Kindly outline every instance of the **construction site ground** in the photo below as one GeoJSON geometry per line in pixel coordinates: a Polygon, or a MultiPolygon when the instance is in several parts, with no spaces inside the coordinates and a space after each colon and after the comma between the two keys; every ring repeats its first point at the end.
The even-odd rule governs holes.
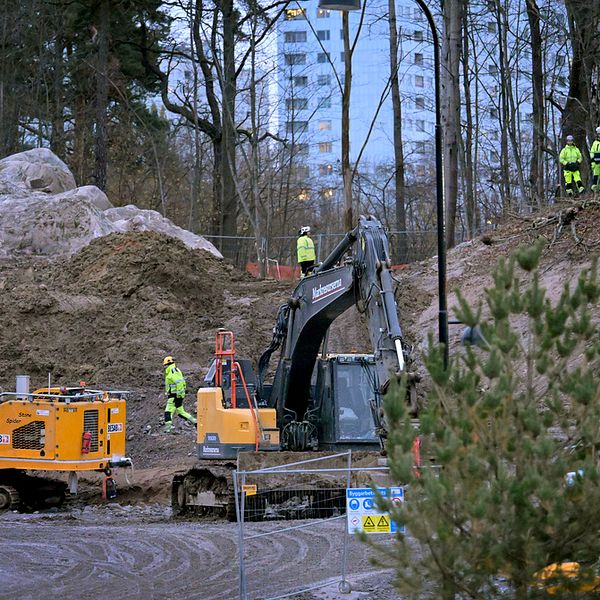
{"type": "MultiPolygon", "coordinates": [[[[201,250],[191,250],[179,241],[156,232],[112,234],[95,240],[70,258],[17,257],[0,259],[0,390],[13,391],[16,374],[30,374],[33,388],[46,385],[50,374],[52,384],[69,385],[84,381],[93,388],[129,389],[127,443],[135,468],[127,477],[118,473],[119,499],[110,505],[101,500],[99,478],[92,474],[81,481],[81,494],[71,507],[38,515],[9,513],[0,516],[0,571],[3,575],[0,598],[83,597],[228,599],[237,597],[237,526],[215,519],[186,521],[174,520],[169,508],[172,473],[195,462],[195,436],[192,427],[176,422],[176,436],[161,433],[164,406],[162,357],[174,355],[188,382],[187,408],[194,409],[194,393],[211,363],[216,329],[223,327],[235,332],[238,356],[256,359],[268,345],[278,306],[287,300],[292,288],[289,282],[260,281],[201,250]]],[[[555,205],[527,217],[509,217],[498,227],[448,253],[448,303],[451,319],[456,286],[470,302],[478,302],[491,282],[491,271],[498,258],[542,236],[548,241],[542,257],[541,279],[552,301],[559,297],[563,283],[573,281],[600,248],[599,207],[595,200],[555,205]]],[[[258,539],[252,543],[249,579],[273,585],[259,598],[283,592],[274,584],[281,581],[314,583],[335,578],[343,536],[327,528],[340,528],[340,521],[258,539]]],[[[433,258],[397,271],[400,320],[417,358],[427,343],[428,332],[438,335],[437,259],[433,258]]],[[[349,595],[338,594],[336,584],[295,597],[305,600],[333,598],[398,598],[392,587],[393,571],[369,564],[370,548],[353,539],[348,573],[356,591],[349,595]]],[[[353,309],[336,322],[330,337],[330,351],[369,351],[368,334],[360,316],[353,309]]],[[[450,355],[460,352],[461,326],[450,326],[450,355]]],[[[251,524],[257,532],[268,524],[251,524]]],[[[425,377],[421,394],[425,398],[427,385],[425,377]]]]}

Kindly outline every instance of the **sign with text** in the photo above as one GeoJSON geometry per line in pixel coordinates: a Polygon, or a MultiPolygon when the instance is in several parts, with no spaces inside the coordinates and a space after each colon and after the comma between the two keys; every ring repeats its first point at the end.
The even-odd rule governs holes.
{"type": "MultiPolygon", "coordinates": [[[[346,501],[348,533],[354,534],[361,531],[368,534],[406,532],[404,527],[398,528],[395,522],[390,517],[389,513],[381,513],[376,506],[376,492],[370,488],[346,488],[346,501]]],[[[385,498],[391,498],[394,503],[404,502],[404,491],[402,487],[392,487],[390,488],[378,488],[379,493],[385,498]]]]}

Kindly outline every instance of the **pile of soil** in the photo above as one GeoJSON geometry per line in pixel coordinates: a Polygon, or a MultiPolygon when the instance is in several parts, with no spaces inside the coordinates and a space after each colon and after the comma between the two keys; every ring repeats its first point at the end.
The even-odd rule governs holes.
{"type": "MultiPolygon", "coordinates": [[[[91,387],[132,390],[128,405],[129,451],[144,463],[152,459],[146,449],[147,432],[158,430],[164,409],[162,358],[167,355],[174,355],[189,384],[188,407],[193,408],[193,396],[214,355],[214,336],[219,327],[234,331],[238,355],[256,358],[269,343],[278,305],[286,299],[290,286],[272,281],[258,281],[205,251],[190,249],[177,239],[153,232],[112,234],[97,239],[69,259],[21,259],[0,261],[0,327],[3,333],[0,343],[0,385],[3,390],[13,391],[16,374],[30,374],[33,388],[46,385],[49,373],[53,384],[72,385],[84,380],[91,387]]],[[[175,438],[166,444],[175,448],[183,444],[175,438]]],[[[185,455],[192,451],[194,445],[185,443],[185,455]]]]}

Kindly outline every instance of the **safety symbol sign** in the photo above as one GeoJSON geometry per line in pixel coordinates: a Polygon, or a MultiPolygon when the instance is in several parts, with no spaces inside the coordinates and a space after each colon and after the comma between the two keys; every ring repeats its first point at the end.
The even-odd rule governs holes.
{"type": "MultiPolygon", "coordinates": [[[[389,514],[380,512],[376,506],[376,493],[370,488],[346,488],[347,508],[347,524],[349,533],[363,532],[368,534],[383,533],[394,533],[398,531],[405,532],[404,527],[398,528],[395,522],[391,519],[389,514]]],[[[391,498],[394,503],[404,502],[404,491],[402,487],[393,487],[391,488],[378,488],[379,493],[385,498],[391,498]]]]}

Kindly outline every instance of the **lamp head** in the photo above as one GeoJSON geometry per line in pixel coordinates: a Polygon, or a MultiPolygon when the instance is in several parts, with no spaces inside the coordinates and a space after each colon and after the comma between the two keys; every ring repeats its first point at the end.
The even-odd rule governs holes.
{"type": "Polygon", "coordinates": [[[347,11],[360,10],[361,8],[361,0],[319,0],[318,8],[329,10],[347,11]]]}

